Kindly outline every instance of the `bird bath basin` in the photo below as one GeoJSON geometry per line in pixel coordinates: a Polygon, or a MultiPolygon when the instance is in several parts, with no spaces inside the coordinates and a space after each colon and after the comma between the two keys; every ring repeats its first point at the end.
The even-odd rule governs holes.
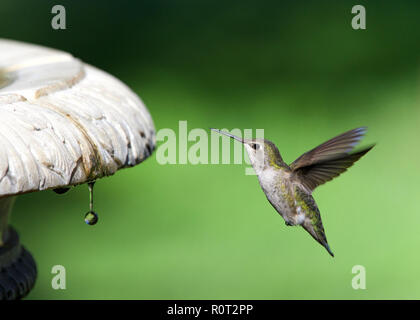
{"type": "Polygon", "coordinates": [[[0,71],[0,89],[8,85],[11,81],[11,80],[6,74],[6,73],[1,70],[0,71]]]}
{"type": "Polygon", "coordinates": [[[156,140],[154,124],[148,110],[136,94],[116,78],[77,59],[67,53],[52,49],[14,41],[0,39],[0,299],[18,299],[24,297],[34,285],[37,271],[34,259],[19,242],[18,234],[8,223],[14,201],[21,194],[53,189],[62,194],[72,186],[87,183],[91,187],[95,181],[103,177],[112,175],[119,169],[135,166],[149,157],[155,148],[156,140]]]}

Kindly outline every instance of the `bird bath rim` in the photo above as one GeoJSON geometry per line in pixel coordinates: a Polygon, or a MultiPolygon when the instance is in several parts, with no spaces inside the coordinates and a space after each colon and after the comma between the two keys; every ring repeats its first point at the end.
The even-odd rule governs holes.
{"type": "Polygon", "coordinates": [[[7,73],[1,69],[0,70],[0,89],[1,89],[11,84],[13,80],[9,73],[7,73]]]}

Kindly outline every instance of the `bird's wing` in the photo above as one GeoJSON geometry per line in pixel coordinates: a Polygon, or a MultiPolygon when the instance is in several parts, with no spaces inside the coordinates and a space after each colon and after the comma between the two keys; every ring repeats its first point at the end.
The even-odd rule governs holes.
{"type": "Polygon", "coordinates": [[[305,214],[306,218],[302,225],[303,228],[318,242],[325,247],[329,254],[334,257],[334,255],[330,249],[327,240],[323,226],[320,213],[315,201],[313,197],[299,187],[295,187],[295,193],[296,205],[298,205],[305,214]]]}
{"type": "Polygon", "coordinates": [[[374,147],[374,145],[372,145],[366,148],[365,148],[358,152],[350,154],[345,154],[333,159],[320,162],[307,166],[301,167],[293,171],[301,184],[302,183],[307,189],[312,191],[318,186],[326,182],[331,180],[347,170],[350,167],[360,158],[374,147]]]}
{"type": "Polygon", "coordinates": [[[367,127],[361,127],[346,132],[329,140],[307,152],[298,157],[294,162],[290,164],[291,169],[295,170],[301,167],[304,167],[318,162],[336,157],[337,155],[349,153],[357,144],[359,142],[366,132],[367,127]]]}
{"type": "Polygon", "coordinates": [[[305,153],[293,162],[290,167],[298,181],[304,185],[308,190],[312,191],[318,186],[326,182],[331,180],[347,170],[350,167],[361,157],[374,147],[372,145],[358,152],[350,154],[349,153],[360,140],[366,131],[366,127],[362,127],[349,131],[338,136],[305,153]]]}

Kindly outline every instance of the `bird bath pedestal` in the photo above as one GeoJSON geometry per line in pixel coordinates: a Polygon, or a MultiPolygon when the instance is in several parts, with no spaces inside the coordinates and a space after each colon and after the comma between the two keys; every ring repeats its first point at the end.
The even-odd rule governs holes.
{"type": "Polygon", "coordinates": [[[0,300],[6,299],[9,300],[22,298],[31,290],[35,282],[37,271],[35,262],[30,253],[20,244],[18,234],[12,227],[8,225],[8,220],[15,198],[13,196],[0,199],[0,300]]]}
{"type": "Polygon", "coordinates": [[[47,48],[14,41],[0,39],[0,299],[18,299],[24,297],[34,285],[37,271],[34,260],[27,250],[20,244],[18,234],[8,223],[14,201],[21,194],[51,189],[65,190],[71,186],[92,182],[105,176],[111,175],[122,168],[135,166],[150,156],[155,148],[156,139],[153,121],[147,109],[137,95],[115,77],[86,64],[67,53],[47,48]]]}

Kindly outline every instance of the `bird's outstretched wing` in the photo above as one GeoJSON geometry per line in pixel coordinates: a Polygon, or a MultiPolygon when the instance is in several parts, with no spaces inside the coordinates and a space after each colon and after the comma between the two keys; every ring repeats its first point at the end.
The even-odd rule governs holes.
{"type": "Polygon", "coordinates": [[[303,154],[290,165],[291,170],[293,171],[298,179],[308,190],[312,191],[318,186],[326,182],[331,180],[344,172],[366,153],[373,148],[374,144],[358,152],[350,154],[349,152],[354,148],[366,132],[366,128],[362,127],[351,130],[331,139],[315,148],[303,154]]]}

